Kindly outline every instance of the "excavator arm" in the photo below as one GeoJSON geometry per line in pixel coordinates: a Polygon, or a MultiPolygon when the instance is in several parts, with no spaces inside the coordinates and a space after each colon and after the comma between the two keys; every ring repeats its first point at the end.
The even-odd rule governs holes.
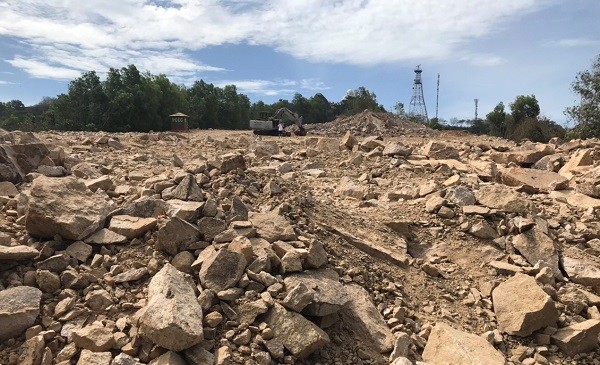
{"type": "Polygon", "coordinates": [[[293,123],[297,125],[300,130],[304,130],[303,123],[303,117],[292,111],[287,108],[283,107],[283,108],[278,109],[273,117],[274,120],[282,121],[284,124],[288,125],[293,123]]]}

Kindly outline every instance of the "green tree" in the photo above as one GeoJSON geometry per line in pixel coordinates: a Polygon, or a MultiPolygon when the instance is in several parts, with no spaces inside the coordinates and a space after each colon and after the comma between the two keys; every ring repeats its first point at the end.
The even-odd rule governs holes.
{"type": "Polygon", "coordinates": [[[501,137],[504,137],[506,132],[506,116],[505,108],[503,102],[499,102],[496,106],[491,112],[486,115],[486,121],[488,125],[490,135],[501,137]]]}
{"type": "Polygon", "coordinates": [[[580,98],[579,104],[565,110],[565,114],[572,120],[577,122],[573,132],[577,136],[585,138],[600,136],[600,56],[599,54],[593,63],[591,70],[586,70],[577,74],[575,81],[572,84],[572,89],[580,98]]]}
{"type": "Polygon", "coordinates": [[[403,117],[406,115],[405,108],[404,104],[402,102],[398,101],[394,106],[393,108],[395,112],[396,115],[403,117]]]}
{"type": "Polygon", "coordinates": [[[515,98],[515,101],[509,104],[511,111],[510,117],[506,121],[506,130],[505,137],[514,140],[519,140],[525,137],[515,134],[519,130],[519,125],[523,123],[527,119],[536,119],[540,113],[540,107],[535,95],[520,95],[515,98]]]}
{"type": "Polygon", "coordinates": [[[375,93],[369,91],[363,86],[362,86],[345,95],[347,96],[340,102],[339,109],[340,114],[350,115],[359,113],[365,110],[369,110],[377,112],[385,112],[385,108],[378,103],[375,93]]]}

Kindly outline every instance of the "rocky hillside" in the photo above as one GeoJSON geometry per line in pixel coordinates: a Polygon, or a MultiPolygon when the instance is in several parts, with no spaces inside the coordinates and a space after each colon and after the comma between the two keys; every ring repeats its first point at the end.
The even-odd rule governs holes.
{"type": "Polygon", "coordinates": [[[185,134],[18,133],[0,133],[0,364],[115,364],[223,364],[490,364],[599,364],[600,304],[600,142],[593,140],[516,145],[505,140],[431,132],[426,129],[360,129],[360,120],[386,120],[382,117],[367,115],[354,117],[358,130],[334,124],[319,126],[306,137],[264,137],[257,139],[248,132],[198,131],[185,134]]]}

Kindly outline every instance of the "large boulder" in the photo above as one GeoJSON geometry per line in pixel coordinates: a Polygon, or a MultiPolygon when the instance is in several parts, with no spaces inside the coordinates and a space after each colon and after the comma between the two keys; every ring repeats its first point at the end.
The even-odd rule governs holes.
{"type": "Polygon", "coordinates": [[[358,285],[349,285],[344,288],[350,300],[346,304],[341,312],[343,322],[357,337],[362,339],[382,353],[392,351],[394,346],[394,336],[381,315],[373,303],[367,291],[358,285]]]}
{"type": "Polygon", "coordinates": [[[18,144],[9,145],[5,144],[0,145],[0,181],[10,181],[15,183],[20,182],[24,179],[25,175],[31,172],[35,171],[44,158],[48,156],[50,152],[45,144],[37,142],[32,143],[18,144]]]}
{"type": "Polygon", "coordinates": [[[502,185],[493,184],[491,185],[483,186],[473,193],[479,203],[491,209],[496,209],[506,212],[525,214],[532,211],[532,204],[528,200],[524,199],[510,187],[502,185]]]}
{"type": "Polygon", "coordinates": [[[347,294],[344,286],[340,283],[336,273],[334,271],[332,276],[328,270],[314,270],[290,275],[284,279],[284,284],[289,290],[301,284],[313,292],[312,299],[308,305],[304,307],[303,313],[313,316],[321,317],[337,313],[346,304],[350,301],[351,297],[347,294]]]}
{"type": "Polygon", "coordinates": [[[204,196],[202,191],[195,178],[193,174],[187,174],[181,181],[177,186],[163,190],[161,194],[164,200],[175,199],[186,201],[195,201],[200,202],[204,200],[204,196]]]}
{"type": "Polygon", "coordinates": [[[506,169],[500,171],[501,179],[504,184],[510,186],[518,186],[530,193],[547,192],[565,189],[568,185],[568,179],[554,172],[542,170],[523,168],[518,168],[514,167],[506,169]]]}
{"type": "Polygon", "coordinates": [[[59,235],[64,238],[74,240],[82,240],[103,226],[105,219],[112,209],[112,207],[103,196],[92,193],[81,180],[72,177],[50,178],[41,176],[33,181],[29,195],[24,195],[23,199],[18,202],[25,212],[25,227],[29,234],[36,237],[52,237],[59,235]]]}
{"type": "Polygon", "coordinates": [[[36,319],[40,312],[40,305],[42,293],[39,289],[26,286],[19,286],[0,291],[0,340],[4,340],[19,335],[28,328],[34,324],[36,319]]]}
{"type": "Polygon", "coordinates": [[[459,160],[459,151],[455,148],[449,145],[439,142],[431,141],[426,144],[423,150],[423,154],[431,159],[441,160],[450,159],[454,159],[459,160]]]}
{"type": "Polygon", "coordinates": [[[265,322],[272,329],[274,336],[282,342],[285,348],[289,350],[293,355],[301,359],[306,357],[314,352],[319,350],[330,342],[328,335],[321,329],[298,313],[292,312],[285,309],[282,305],[275,303],[266,315],[265,322]]]}
{"type": "Polygon", "coordinates": [[[579,323],[576,323],[558,330],[552,337],[553,343],[569,356],[575,356],[576,354],[589,352],[595,348],[598,344],[598,337],[600,333],[600,320],[596,319],[590,319],[579,323]]]}
{"type": "Polygon", "coordinates": [[[287,241],[296,240],[296,235],[293,228],[289,222],[282,216],[273,211],[266,213],[249,212],[249,219],[253,226],[257,229],[257,233],[259,237],[264,239],[269,242],[273,242],[278,240],[287,241]]]}
{"type": "Polygon", "coordinates": [[[562,262],[564,270],[572,282],[597,288],[600,288],[600,260],[590,256],[579,250],[574,248],[570,248],[563,253],[562,262]]]}
{"type": "Polygon", "coordinates": [[[115,343],[115,339],[111,330],[98,324],[92,324],[92,325],[81,328],[72,332],[72,337],[73,341],[78,347],[96,352],[106,351],[112,348],[115,343]]]}
{"type": "Polygon", "coordinates": [[[126,215],[113,215],[109,224],[109,229],[112,231],[122,235],[129,239],[143,236],[148,231],[154,229],[157,225],[157,219],[152,217],[144,218],[126,215]]]}
{"type": "Polygon", "coordinates": [[[516,274],[516,275],[497,286],[492,293],[494,309],[497,318],[499,331],[500,330],[511,335],[523,336],[527,336],[540,329],[549,326],[555,326],[559,315],[554,303],[550,297],[537,284],[534,278],[524,274],[516,274]]]}
{"type": "Polygon", "coordinates": [[[468,333],[455,329],[444,323],[438,322],[433,328],[430,334],[422,356],[424,360],[431,364],[440,365],[453,365],[464,364],[477,365],[481,364],[490,365],[505,365],[505,360],[503,355],[498,351],[482,337],[474,334],[468,333]]]}
{"type": "Polygon", "coordinates": [[[198,228],[198,227],[183,220],[177,217],[172,217],[166,224],[159,228],[156,243],[157,248],[172,255],[175,255],[181,251],[186,250],[189,245],[201,239],[201,233],[198,228]]]}
{"type": "Polygon", "coordinates": [[[199,273],[199,277],[203,287],[214,290],[216,292],[228,289],[236,285],[242,276],[246,265],[246,260],[243,254],[223,248],[214,252],[208,257],[203,262],[199,273]]]}
{"type": "Polygon", "coordinates": [[[514,247],[523,255],[531,265],[535,265],[539,262],[541,267],[547,267],[551,269],[555,277],[562,278],[562,275],[559,268],[559,257],[555,246],[553,240],[538,227],[535,227],[527,231],[514,237],[512,242],[514,247]]]}
{"type": "Polygon", "coordinates": [[[159,346],[176,352],[184,350],[199,343],[204,339],[202,323],[203,315],[202,310],[196,298],[194,282],[191,277],[167,263],[152,279],[148,287],[148,304],[139,311],[139,323],[140,333],[159,346]]]}

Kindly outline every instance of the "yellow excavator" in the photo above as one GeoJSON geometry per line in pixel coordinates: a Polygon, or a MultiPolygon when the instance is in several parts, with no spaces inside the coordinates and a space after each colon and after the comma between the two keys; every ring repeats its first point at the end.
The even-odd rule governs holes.
{"type": "MultiPolygon", "coordinates": [[[[306,135],[306,131],[303,126],[303,117],[287,108],[284,107],[277,110],[273,116],[269,116],[269,113],[261,112],[260,115],[259,120],[250,120],[249,125],[255,135],[279,135],[278,126],[281,121],[285,127],[295,124],[299,129],[293,133],[302,136],[306,135]]],[[[291,136],[290,132],[284,130],[283,135],[286,136],[291,136]]]]}

